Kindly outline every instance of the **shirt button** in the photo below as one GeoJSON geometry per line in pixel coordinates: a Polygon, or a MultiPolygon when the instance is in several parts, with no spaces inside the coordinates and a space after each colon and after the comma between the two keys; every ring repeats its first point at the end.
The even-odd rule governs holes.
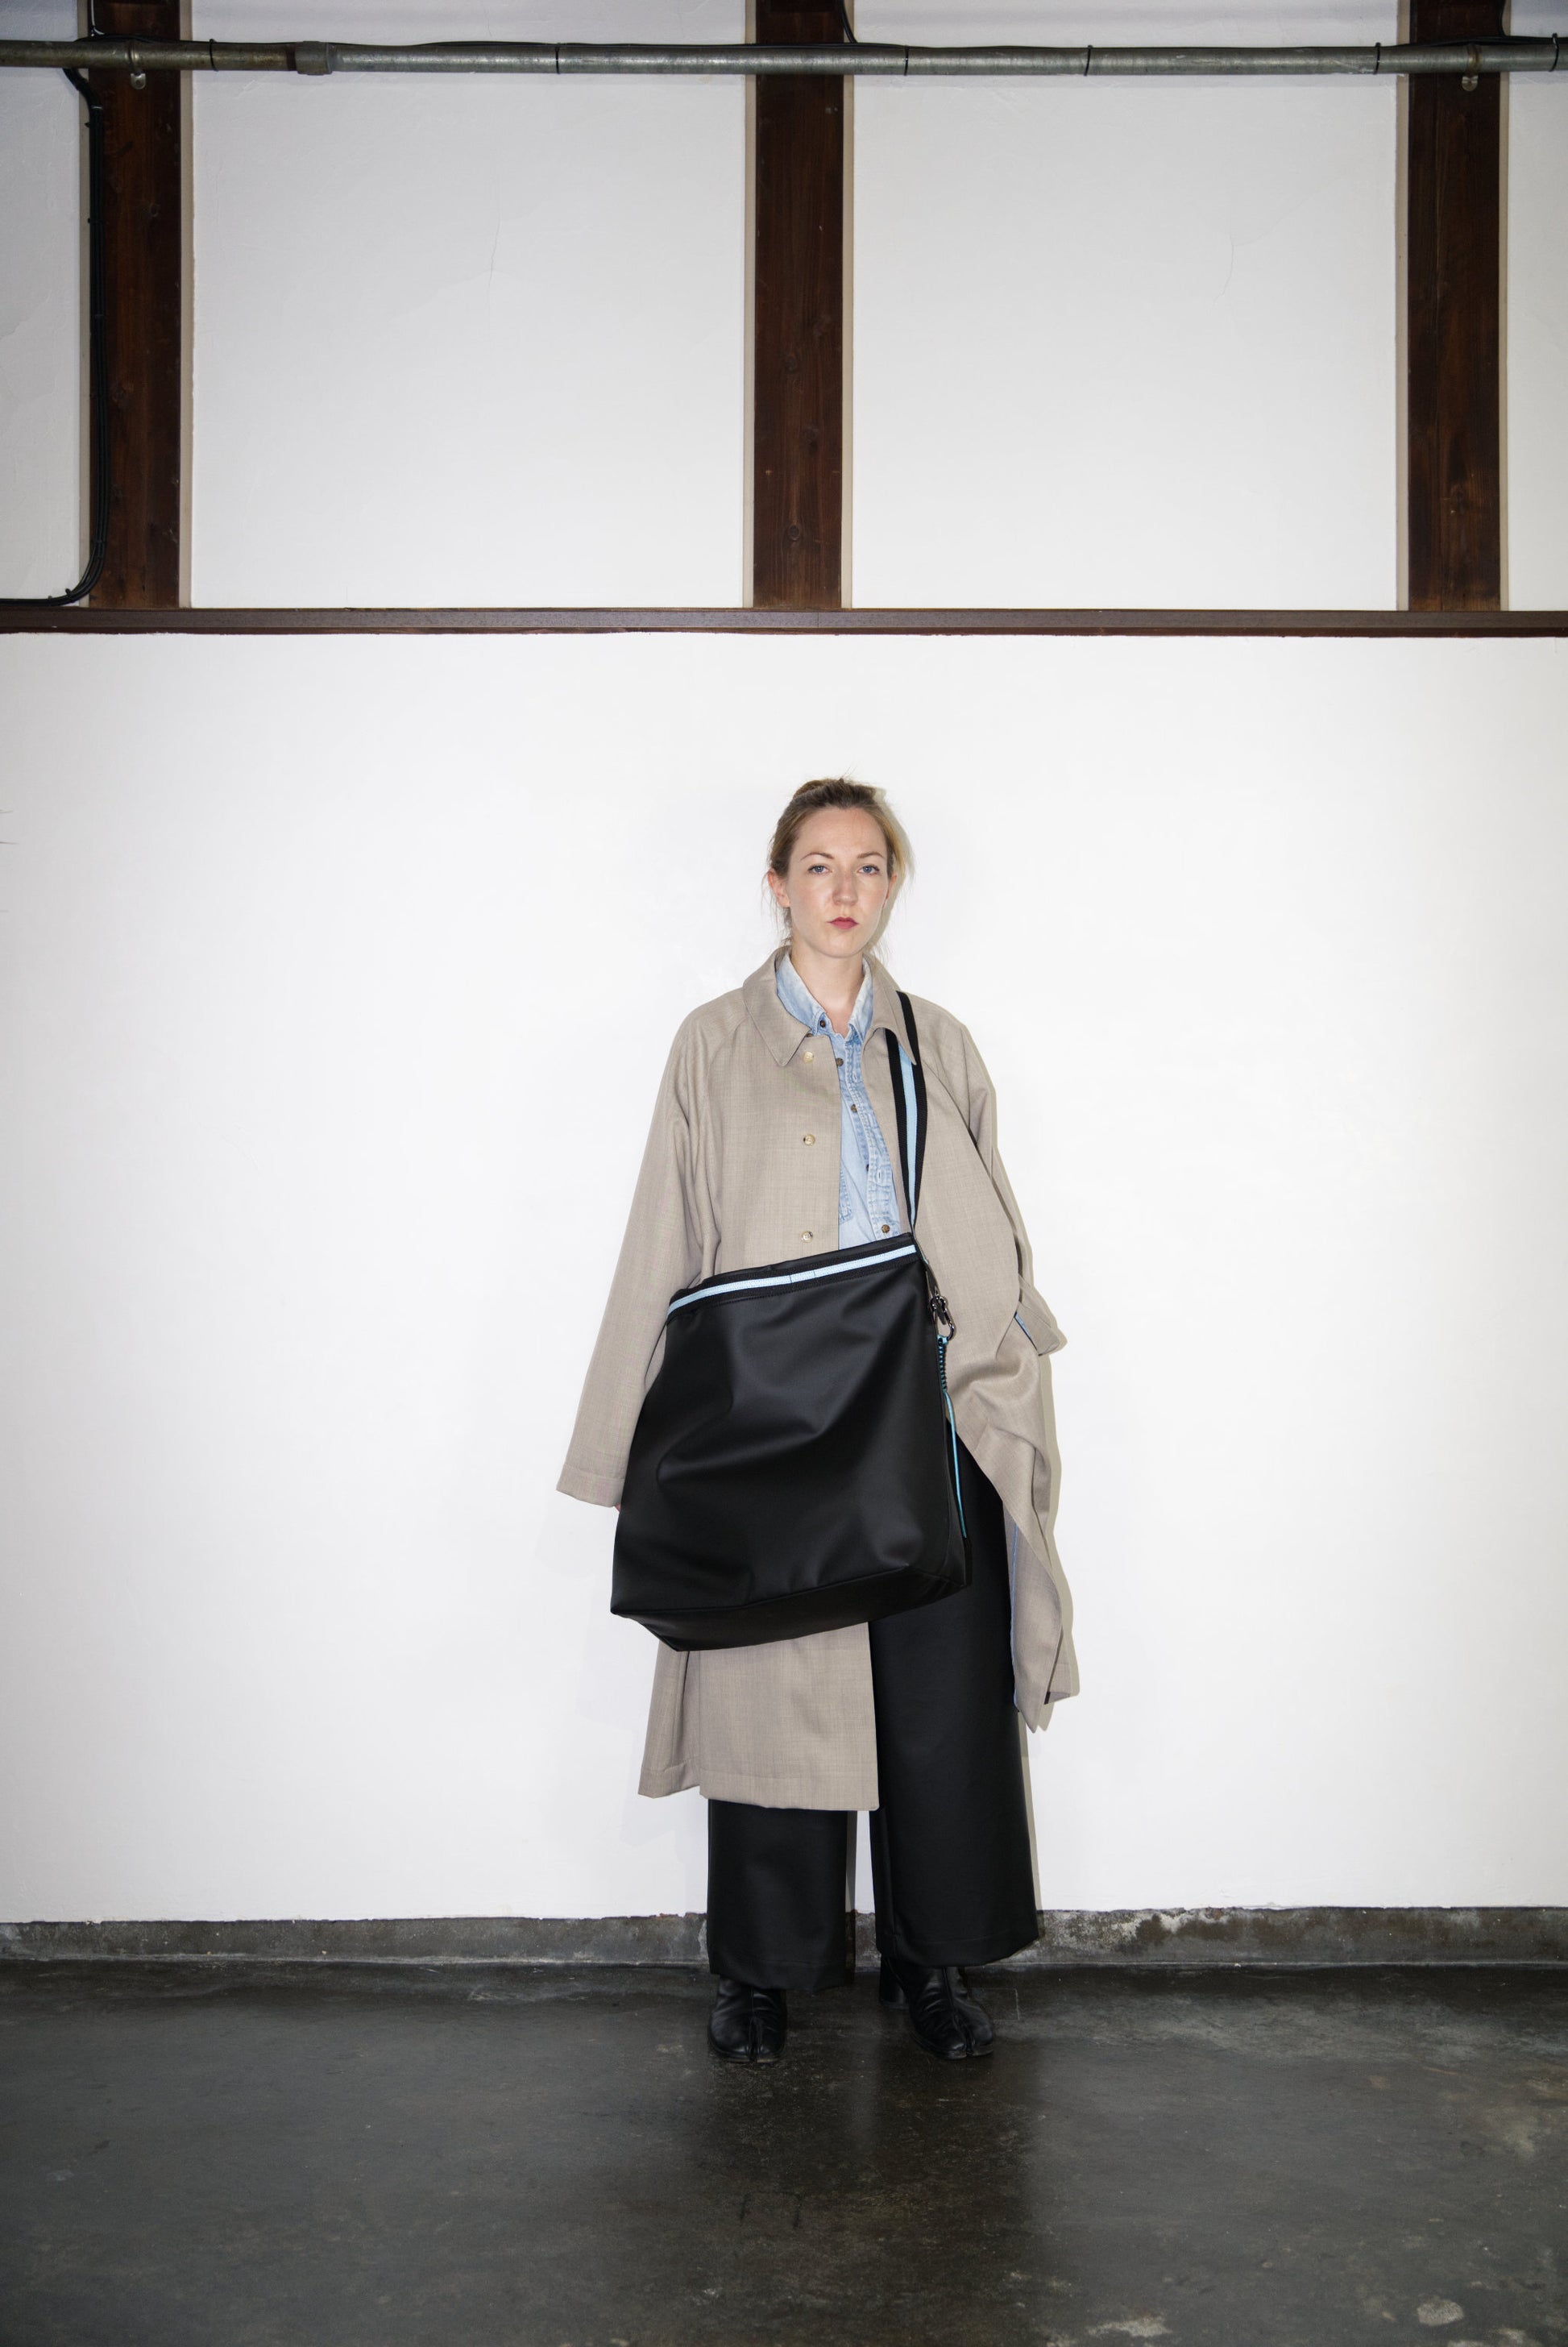
{"type": "Polygon", "coordinates": [[[858,1113],[858,1104],[852,1102],[850,1104],[852,1113],[858,1113]]]}
{"type": "Polygon", "coordinates": [[[887,1235],[890,1230],[890,1226],[885,1223],[880,1225],[883,1235],[887,1235]]]}
{"type": "Polygon", "coordinates": [[[803,1137],[803,1142],[804,1145],[811,1145],[815,1143],[815,1134],[807,1133],[803,1137]]]}
{"type": "Polygon", "coordinates": [[[844,1064],[843,1059],[835,1057],[835,1066],[841,1069],[844,1064]]]}

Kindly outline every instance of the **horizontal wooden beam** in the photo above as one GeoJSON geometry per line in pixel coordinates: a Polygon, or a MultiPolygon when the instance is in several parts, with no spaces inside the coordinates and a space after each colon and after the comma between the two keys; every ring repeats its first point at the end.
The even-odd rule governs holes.
{"type": "Polygon", "coordinates": [[[0,634],[26,632],[248,635],[706,633],[782,635],[1190,636],[1196,637],[1491,637],[1557,638],[1568,636],[1568,610],[1457,610],[886,608],[828,610],[714,608],[351,609],[221,608],[128,611],[36,606],[0,608],[0,634]]]}

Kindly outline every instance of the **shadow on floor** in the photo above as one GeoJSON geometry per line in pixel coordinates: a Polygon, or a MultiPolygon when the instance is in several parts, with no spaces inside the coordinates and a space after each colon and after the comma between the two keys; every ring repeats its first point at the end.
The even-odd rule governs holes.
{"type": "Polygon", "coordinates": [[[0,1965],[0,2347],[979,2347],[1166,2341],[1173,2347],[1559,2346],[1568,2333],[1568,1972],[1486,1971],[991,1973],[983,1990],[1002,2037],[990,2063],[948,2068],[922,2055],[864,1977],[854,1989],[793,2000],[790,2055],[775,2071],[717,2065],[703,2044],[709,1983],[687,1972],[264,1965],[229,1963],[0,1965]]]}

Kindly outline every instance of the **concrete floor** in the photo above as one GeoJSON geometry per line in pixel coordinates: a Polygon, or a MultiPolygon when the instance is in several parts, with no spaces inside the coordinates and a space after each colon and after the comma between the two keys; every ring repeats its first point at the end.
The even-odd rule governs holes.
{"type": "Polygon", "coordinates": [[[1174,2347],[1333,2347],[1336,2342],[1554,2347],[1568,2332],[1568,1973],[1555,1971],[994,1973],[986,1993],[1003,2038],[991,2063],[948,2070],[919,2054],[865,1978],[853,1990],[798,2000],[789,2059],[773,2072],[729,2069],[705,2053],[706,1980],[682,1973],[12,1963],[0,1973],[0,2347],[764,2347],[1167,2341],[1174,2347]]]}

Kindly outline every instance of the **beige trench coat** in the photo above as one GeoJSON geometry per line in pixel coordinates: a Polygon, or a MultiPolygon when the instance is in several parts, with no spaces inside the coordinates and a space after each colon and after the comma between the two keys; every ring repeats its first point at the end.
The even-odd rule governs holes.
{"type": "MultiPolygon", "coordinates": [[[[775,952],[739,988],[692,1011],[677,1032],[663,1075],[627,1227],[559,1489],[590,1503],[617,1503],[640,1403],[662,1358],[664,1313],[671,1295],[714,1273],[833,1251],[838,1245],[840,1098],[834,1057],[778,1001],[775,952]]],[[[1033,1284],[1030,1245],[996,1143],[992,1084],[966,1028],[939,1006],[914,997],[929,1110],[917,1235],[956,1322],[948,1370],[958,1433],[1003,1500],[1012,1567],[1015,1690],[1021,1717],[1037,1727],[1048,1701],[1077,1692],[1069,1601],[1050,1532],[1052,1493],[1043,1385],[1062,1335],[1033,1284]]],[[[678,1654],[660,1645],[640,1789],[655,1797],[696,1786],[707,1797],[762,1805],[847,1810],[875,1809],[878,1797],[869,1640],[865,1625],[760,1646],[678,1654]]],[[[883,1134],[897,1132],[886,1050],[867,1040],[862,1066],[883,1134]]],[[[893,980],[873,956],[873,1024],[909,1041],[893,980]]]]}

